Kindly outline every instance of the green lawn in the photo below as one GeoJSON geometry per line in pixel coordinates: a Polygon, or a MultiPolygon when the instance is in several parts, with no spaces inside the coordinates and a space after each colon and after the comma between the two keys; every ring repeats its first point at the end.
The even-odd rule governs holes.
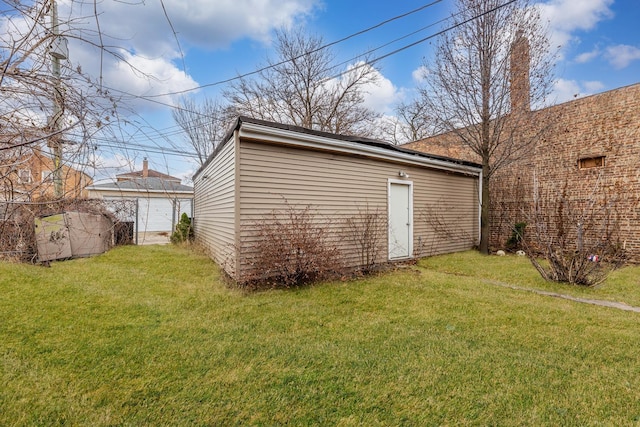
{"type": "Polygon", "coordinates": [[[219,269],[206,258],[184,249],[168,246],[120,247],[100,257],[51,264],[51,268],[0,263],[0,425],[226,425],[533,425],[640,425],[640,314],[579,303],[496,286],[496,282],[640,305],[640,267],[618,270],[602,288],[586,289],[543,283],[525,259],[514,257],[483,257],[473,252],[421,260],[418,266],[356,281],[326,283],[303,289],[246,294],[223,285],[219,269]]]}

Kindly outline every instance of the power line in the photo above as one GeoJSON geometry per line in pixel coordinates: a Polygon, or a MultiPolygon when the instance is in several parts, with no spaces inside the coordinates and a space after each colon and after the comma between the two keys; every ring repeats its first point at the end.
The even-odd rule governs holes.
{"type": "MultiPolygon", "coordinates": [[[[445,33],[485,15],[492,13],[518,0],[509,0],[503,4],[460,22],[435,33],[408,44],[358,65],[354,68],[340,72],[324,80],[318,84],[337,78],[360,67],[370,66],[387,58],[445,33]]],[[[434,5],[443,0],[438,0],[406,13],[389,19],[366,29],[343,38],[301,55],[298,58],[339,43],[353,37],[379,27],[389,22],[406,16],[434,5]]],[[[141,96],[114,89],[109,89],[132,97],[172,108],[179,109],[204,116],[206,115],[197,111],[193,111],[151,98],[188,92],[193,89],[156,95],[141,96]]],[[[397,38],[346,61],[329,68],[331,70],[363,56],[381,49],[440,23],[451,19],[454,15],[409,33],[404,36],[397,38]]],[[[269,68],[284,64],[297,58],[293,58],[231,79],[200,86],[199,88],[213,86],[252,75],[269,68]]],[[[161,148],[129,143],[130,148],[137,145],[140,149],[158,150],[162,154],[168,154],[173,155],[186,154],[190,157],[194,155],[161,148]]],[[[170,136],[185,133],[177,125],[165,129],[176,129],[170,133],[165,133],[160,130],[152,129],[159,137],[166,139],[170,136]]],[[[110,146],[114,148],[125,148],[127,147],[110,146]]],[[[146,139],[151,139],[148,135],[146,139]]]]}
{"type": "MultiPolygon", "coordinates": [[[[518,0],[510,0],[491,9],[450,26],[432,34],[387,53],[379,56],[349,69],[338,73],[317,83],[322,84],[329,80],[336,79],[352,71],[365,67],[370,66],[398,53],[425,42],[472,21],[488,14],[492,13],[517,1],[518,0]]],[[[443,19],[393,40],[359,55],[328,68],[330,70],[337,68],[368,54],[379,50],[396,42],[404,39],[434,26],[440,23],[448,21],[462,12],[443,19]]],[[[160,95],[153,96],[138,96],[140,99],[172,108],[176,108],[199,115],[205,115],[197,111],[188,110],[184,108],[150,98],[160,95]]],[[[180,134],[179,124],[165,129],[177,129],[175,134],[180,134]]],[[[296,58],[290,60],[271,65],[271,67],[288,62],[296,58]]],[[[320,49],[319,48],[301,55],[302,56],[312,53],[320,49]]],[[[434,2],[424,6],[421,9],[432,5],[438,2],[434,2]]],[[[254,74],[261,71],[261,69],[246,75],[254,74]]],[[[225,82],[241,78],[240,76],[225,82]]],[[[161,138],[165,136],[157,131],[161,138]]],[[[209,84],[212,85],[219,84],[220,82],[209,84]]],[[[135,97],[137,95],[129,94],[135,97]]],[[[390,20],[399,18],[395,17],[390,20]]],[[[165,96],[170,94],[163,94],[165,96]]]]}
{"type": "Polygon", "coordinates": [[[96,146],[101,148],[104,147],[116,149],[120,149],[125,148],[128,150],[147,153],[160,154],[168,156],[187,157],[197,159],[199,155],[183,151],[176,151],[159,147],[154,147],[139,145],[128,145],[124,147],[117,145],[105,143],[97,143],[96,146]]]}
{"type": "MultiPolygon", "coordinates": [[[[91,139],[96,142],[90,145],[94,145],[100,147],[105,147],[123,149],[129,149],[133,151],[143,151],[147,150],[154,153],[198,158],[196,153],[178,149],[147,145],[139,143],[126,142],[122,141],[113,141],[104,137],[99,137],[95,136],[91,139]]],[[[78,135],[71,134],[70,136],[80,137],[78,135]]]]}
{"type": "Polygon", "coordinates": [[[398,53],[441,35],[481,17],[494,12],[519,0],[510,0],[503,4],[502,4],[475,16],[469,18],[453,25],[433,34],[411,43],[388,53],[380,56],[370,61],[360,64],[349,70],[340,73],[332,77],[325,79],[324,82],[340,77],[348,72],[368,66],[370,66],[380,61],[398,53]]]}
{"type": "MultiPolygon", "coordinates": [[[[194,88],[160,94],[150,95],[138,95],[113,88],[106,88],[109,90],[120,93],[134,99],[138,99],[175,109],[184,111],[198,115],[207,116],[200,112],[187,109],[180,106],[157,100],[156,98],[186,93],[197,89],[215,86],[243,78],[248,76],[257,74],[268,69],[282,65],[342,42],[382,26],[393,21],[400,19],[440,3],[443,0],[437,0],[405,13],[393,17],[365,29],[349,35],[340,39],[304,53],[296,57],[281,61],[277,63],[231,78],[199,86],[194,88]]],[[[339,67],[363,56],[376,51],[434,26],[452,18],[448,17],[414,31],[354,57],[329,68],[329,70],[339,67]]],[[[164,129],[176,129],[174,134],[184,133],[178,124],[164,129]]],[[[160,137],[165,137],[158,131],[156,131],[160,137]]],[[[348,71],[344,71],[341,75],[348,71]]]]}
{"type": "Polygon", "coordinates": [[[393,17],[367,28],[351,34],[340,39],[329,43],[295,57],[284,60],[274,64],[269,65],[253,71],[230,78],[198,86],[193,88],[153,95],[150,95],[146,98],[154,98],[166,96],[183,94],[204,88],[216,86],[257,74],[267,70],[296,60],[325,49],[383,26],[394,21],[416,13],[433,6],[444,0],[436,0],[432,2],[410,11],[393,17]]]}

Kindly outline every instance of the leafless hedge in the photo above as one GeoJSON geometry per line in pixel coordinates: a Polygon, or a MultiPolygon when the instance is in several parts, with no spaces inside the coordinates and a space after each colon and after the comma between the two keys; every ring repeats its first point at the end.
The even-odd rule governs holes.
{"type": "Polygon", "coordinates": [[[470,248],[474,246],[476,240],[473,235],[461,226],[468,223],[468,218],[465,213],[460,213],[458,208],[444,200],[441,199],[434,203],[424,205],[419,212],[418,216],[418,220],[426,224],[432,234],[432,238],[430,242],[420,239],[419,246],[414,252],[419,256],[430,256],[438,253],[438,249],[442,248],[443,244],[451,243],[456,245],[463,244],[470,248]]]}
{"type": "Polygon", "coordinates": [[[384,246],[387,230],[387,214],[378,207],[374,209],[367,204],[364,208],[358,208],[358,213],[352,216],[347,217],[345,223],[345,236],[348,242],[354,246],[359,256],[360,270],[365,274],[371,272],[375,269],[384,250],[384,246]]]}
{"type": "Polygon", "coordinates": [[[246,287],[292,287],[339,275],[342,269],[337,244],[330,239],[331,229],[326,225],[327,221],[312,211],[311,207],[297,208],[287,202],[283,210],[274,210],[253,223],[254,235],[251,242],[244,242],[241,249],[248,262],[248,272],[242,275],[239,281],[246,287]]]}
{"type": "Polygon", "coordinates": [[[621,266],[625,260],[625,250],[620,238],[620,213],[617,205],[622,194],[607,189],[596,187],[590,196],[583,198],[575,198],[570,195],[567,182],[559,194],[551,190],[544,192],[536,187],[534,191],[534,209],[529,220],[531,230],[524,240],[533,265],[545,280],[568,283],[584,286],[596,286],[602,283],[611,271],[621,266]],[[540,262],[538,255],[546,262],[540,262]]]}

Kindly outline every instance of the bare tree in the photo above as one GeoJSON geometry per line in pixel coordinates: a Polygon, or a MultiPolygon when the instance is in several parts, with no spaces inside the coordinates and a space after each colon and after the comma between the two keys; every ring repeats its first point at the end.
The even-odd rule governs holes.
{"type": "Polygon", "coordinates": [[[368,136],[377,114],[363,104],[366,86],[377,83],[378,74],[375,68],[363,62],[351,66],[337,78],[337,68],[334,63],[334,56],[328,48],[324,47],[322,38],[305,35],[301,30],[290,32],[280,31],[276,32],[276,59],[267,59],[267,63],[254,79],[243,78],[231,84],[225,95],[236,115],[245,115],[255,118],[291,124],[317,130],[338,133],[368,136]]]}
{"type": "Polygon", "coordinates": [[[372,271],[380,261],[380,256],[383,251],[386,234],[388,230],[387,215],[380,207],[373,208],[367,203],[364,208],[358,207],[358,212],[352,216],[347,217],[345,221],[345,238],[353,244],[360,257],[360,268],[363,273],[368,273],[372,271]]]}
{"type": "Polygon", "coordinates": [[[285,207],[281,210],[274,210],[264,215],[252,225],[254,234],[251,239],[242,245],[240,250],[244,252],[243,258],[249,262],[248,270],[240,279],[240,283],[247,287],[291,287],[338,276],[344,271],[336,242],[331,240],[328,225],[332,220],[328,218],[323,218],[309,205],[301,207],[290,204],[285,198],[285,207]]]}
{"type": "Polygon", "coordinates": [[[422,89],[421,100],[437,119],[437,129],[441,132],[452,133],[460,142],[481,159],[483,172],[482,183],[480,252],[487,254],[489,250],[490,216],[490,179],[497,170],[528,155],[532,146],[549,127],[542,125],[542,113],[536,116],[539,122],[533,126],[530,122],[530,106],[542,107],[546,102],[553,85],[553,60],[545,28],[541,23],[538,11],[525,0],[506,1],[500,0],[457,0],[457,8],[451,18],[454,30],[442,34],[437,44],[437,54],[432,64],[426,63],[425,85],[422,89]]]}
{"type": "Polygon", "coordinates": [[[224,106],[215,100],[208,98],[199,103],[190,98],[182,98],[177,108],[172,109],[172,115],[175,122],[181,127],[185,134],[188,143],[197,155],[197,159],[201,166],[204,163],[215,148],[217,143],[221,141],[230,123],[229,117],[224,106]]]}
{"type": "MultiPolygon", "coordinates": [[[[4,187],[15,184],[12,177],[29,150],[48,151],[54,156],[53,180],[56,188],[55,198],[64,198],[70,196],[61,190],[65,164],[82,168],[86,163],[92,147],[91,140],[97,133],[107,133],[112,124],[117,124],[119,112],[118,99],[82,71],[81,65],[72,66],[66,46],[67,40],[76,39],[88,43],[93,43],[84,37],[82,31],[73,29],[75,21],[58,22],[56,4],[54,0],[4,2],[0,14],[0,120],[0,151],[5,152],[0,169],[4,187]]],[[[49,181],[42,179],[42,185],[50,185],[49,181]]],[[[32,186],[33,191],[40,191],[36,186],[32,186]]]]}
{"type": "Polygon", "coordinates": [[[409,101],[404,101],[396,105],[395,110],[395,115],[390,117],[384,117],[379,126],[380,137],[394,144],[398,145],[423,139],[433,135],[435,119],[430,113],[426,104],[417,98],[409,101]]]}

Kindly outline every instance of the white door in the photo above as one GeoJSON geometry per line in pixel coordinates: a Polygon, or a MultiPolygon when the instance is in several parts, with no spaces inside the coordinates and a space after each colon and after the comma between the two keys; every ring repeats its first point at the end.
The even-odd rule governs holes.
{"type": "Polygon", "coordinates": [[[395,259],[408,258],[412,256],[413,228],[412,221],[413,217],[412,206],[412,182],[396,181],[390,180],[388,189],[389,221],[389,259],[395,259]]]}

